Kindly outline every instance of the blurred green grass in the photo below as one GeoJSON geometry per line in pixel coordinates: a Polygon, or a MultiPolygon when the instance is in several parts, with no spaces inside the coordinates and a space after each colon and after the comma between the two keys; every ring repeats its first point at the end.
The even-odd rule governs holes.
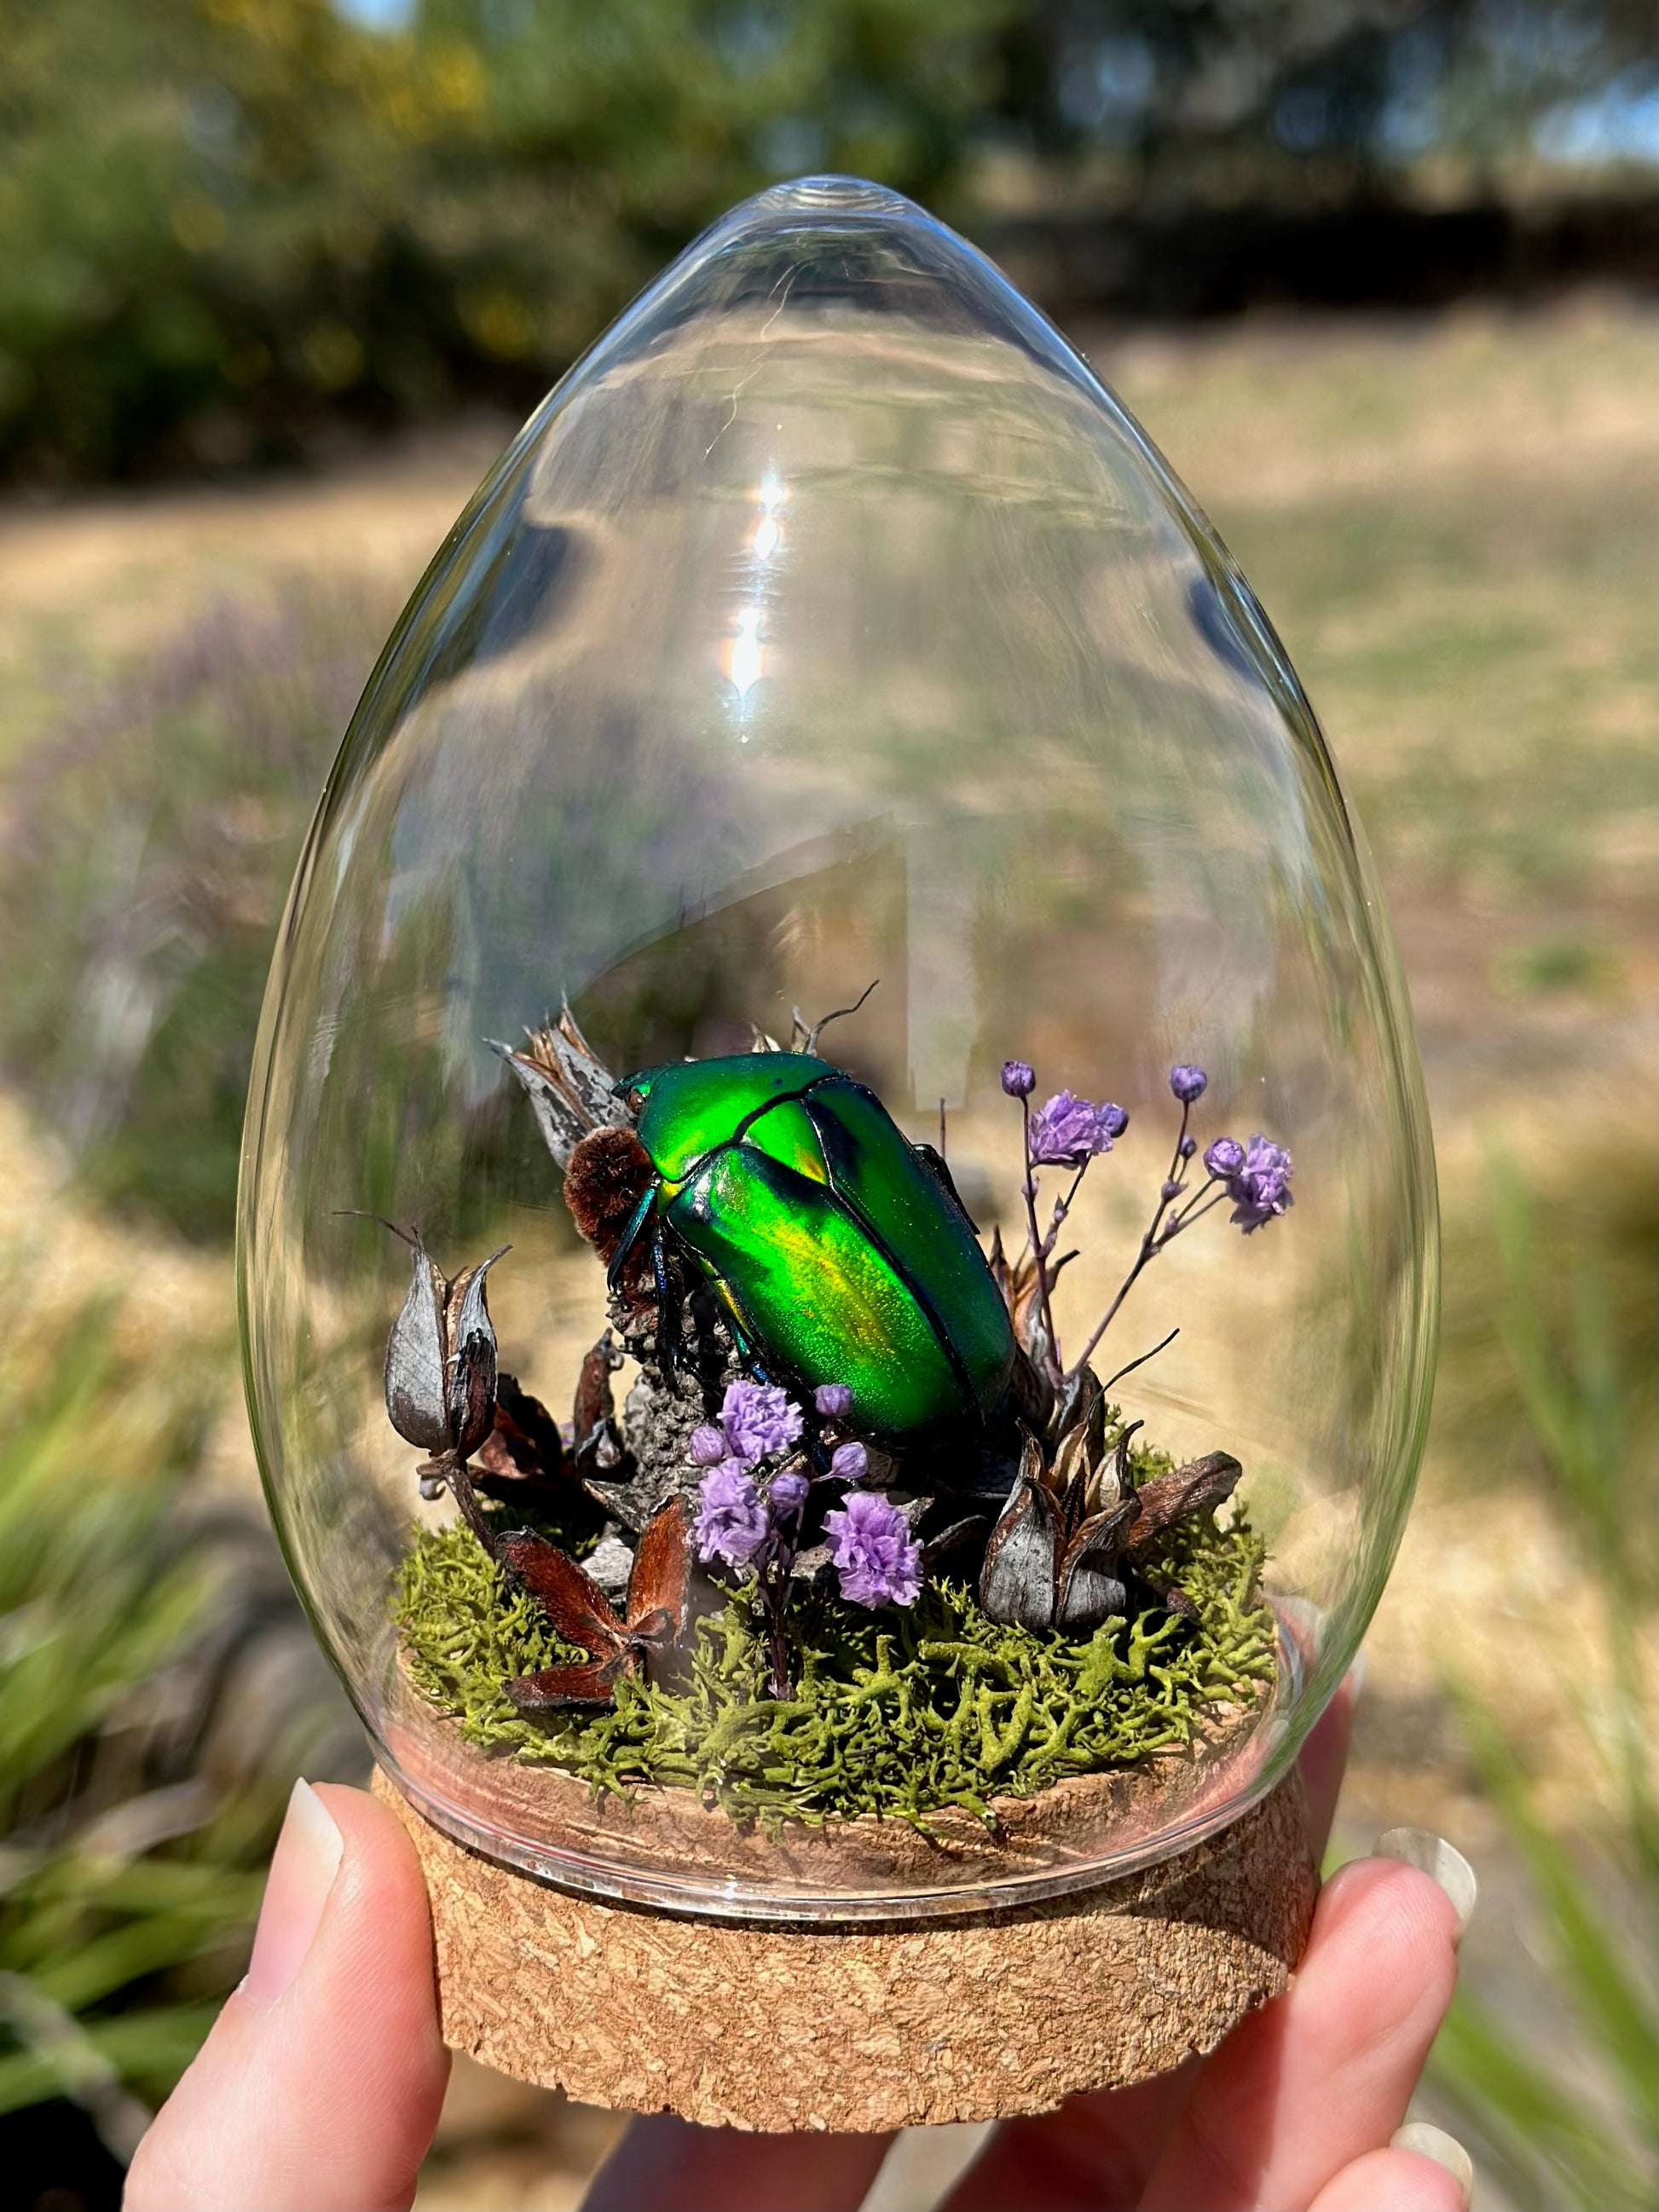
{"type": "Polygon", "coordinates": [[[1575,1635],[1605,1656],[1607,1692],[1583,1718],[1605,1762],[1613,1809],[1592,1839],[1553,1833],[1537,1798],[1538,1761],[1523,1707],[1500,1714],[1453,1681],[1452,1692],[1477,1773],[1527,1874],[1548,1975],[1566,2014],[1547,2051],[1538,2047],[1480,1989],[1462,1989],[1437,2045],[1431,2077],[1515,2203],[1537,2212],[1639,2212],[1659,2195],[1659,1984],[1639,1939],[1659,1924],[1659,1759],[1644,1644],[1659,1591],[1655,1534],[1659,1478],[1654,1446],[1654,1353],[1659,1336],[1659,1220],[1651,1204],[1620,1225],[1619,1244],[1640,1246],[1644,1273],[1623,1304],[1595,1249],[1571,1257],[1543,1237],[1544,1210],[1506,1162],[1494,1162],[1491,1187],[1498,1263],[1494,1335],[1508,1365],[1510,1412],[1553,1479],[1562,1545],[1589,1574],[1596,1602],[1575,1622],[1575,1635]]]}
{"type": "Polygon", "coordinates": [[[82,2104],[118,2157],[130,2154],[148,2113],[189,2061],[240,1968],[285,1791],[288,1761],[322,1752],[327,1703],[301,1696],[274,1727],[248,1660],[270,1594],[258,1592],[258,1544],[189,1494],[215,1397],[198,1389],[199,1370],[118,1347],[108,1304],[31,1322],[27,1273],[14,1263],[3,1279],[9,1309],[24,1315],[0,1364],[0,2116],[51,2097],[82,2104]],[[228,1736],[223,1706],[241,1705],[228,1736]]]}

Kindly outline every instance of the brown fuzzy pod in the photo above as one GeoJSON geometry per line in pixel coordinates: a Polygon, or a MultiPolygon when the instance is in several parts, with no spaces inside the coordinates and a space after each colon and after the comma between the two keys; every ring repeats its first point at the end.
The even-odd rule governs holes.
{"type": "Polygon", "coordinates": [[[632,1129],[610,1127],[596,1129],[580,1139],[572,1152],[566,1172],[565,1199],[580,1232],[608,1265],[628,1222],[652,1181],[653,1170],[649,1157],[632,1129]]]}

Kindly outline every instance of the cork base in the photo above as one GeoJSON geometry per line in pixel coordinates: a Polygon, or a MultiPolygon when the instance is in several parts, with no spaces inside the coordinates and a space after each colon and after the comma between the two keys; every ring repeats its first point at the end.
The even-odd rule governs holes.
{"type": "Polygon", "coordinates": [[[378,1771],[374,1792],[403,1819],[421,1856],[432,1902],[443,2029],[447,2041],[500,2070],[590,2103],[750,2130],[866,2131],[1045,2112],[1077,2091],[1130,2085],[1212,2048],[1243,2014],[1282,1990],[1302,1951],[1317,1890],[1296,1775],[1233,1826],[1183,1854],[1115,1883],[1027,1907],[947,1919],[835,1929],[681,1918],[568,1893],[488,1861],[439,1833],[378,1771]]]}

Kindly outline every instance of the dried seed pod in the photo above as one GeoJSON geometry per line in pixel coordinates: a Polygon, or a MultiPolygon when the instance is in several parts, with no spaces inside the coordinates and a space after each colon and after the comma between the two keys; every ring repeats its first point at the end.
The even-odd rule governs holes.
{"type": "Polygon", "coordinates": [[[507,1247],[451,1279],[444,1278],[418,1238],[412,1235],[412,1277],[404,1304],[389,1334],[385,1364],[385,1395],[388,1419],[404,1439],[429,1454],[465,1458],[483,1443],[493,1425],[496,1371],[496,1340],[485,1302],[484,1277],[507,1247]]]}
{"type": "Polygon", "coordinates": [[[493,1429],[477,1455],[483,1471],[477,1479],[477,1487],[495,1498],[523,1497],[528,1489],[556,1481],[566,1473],[564,1443],[556,1420],[541,1401],[522,1389],[516,1377],[503,1370],[497,1374],[493,1429]]]}
{"type": "Polygon", "coordinates": [[[1132,1556],[1139,1553],[1176,1522],[1200,1511],[1212,1510],[1231,1495],[1243,1474],[1242,1464],[1231,1455],[1218,1450],[1145,1483],[1135,1495],[1137,1511],[1127,1534],[1124,1549],[1132,1556]]]}
{"type": "Polygon", "coordinates": [[[1172,1610],[1193,1618],[1195,1607],[1170,1578],[1144,1565],[1144,1553],[1175,1522],[1212,1509],[1231,1492],[1242,1470],[1231,1455],[1217,1452],[1135,1489],[1130,1475],[1129,1447],[1140,1422],[1121,1428],[1107,1444],[1108,1404],[1097,1382],[1085,1370],[1081,1378],[1067,1378],[1055,1410],[1060,1437],[1050,1461],[1039,1437],[1029,1434],[1015,1483],[988,1544],[980,1585],[980,1603],[992,1619],[1036,1630],[1083,1634],[1127,1607],[1126,1570],[1129,1569],[1172,1610]]]}
{"type": "Polygon", "coordinates": [[[616,1413],[611,1379],[624,1358],[608,1328],[584,1357],[580,1370],[573,1407],[573,1456],[579,1464],[590,1455],[598,1456],[602,1444],[614,1437],[616,1413]]]}
{"type": "Polygon", "coordinates": [[[500,1547],[502,1560],[539,1603],[559,1637],[588,1652],[586,1662],[556,1667],[507,1681],[506,1693],[517,1710],[529,1714],[608,1703],[622,1674],[641,1671],[652,1656],[668,1650],[683,1638],[688,1613],[691,1564],[689,1517],[683,1502],[676,1498],[659,1508],[644,1529],[629,1572],[625,1613],[618,1612],[584,1567],[528,1529],[506,1537],[500,1547]]]}
{"type": "Polygon", "coordinates": [[[446,1301],[447,1403],[453,1449],[464,1459],[477,1449],[493,1429],[497,1364],[496,1340],[485,1301],[485,1274],[500,1254],[500,1250],[479,1266],[464,1271],[449,1286],[446,1301]]]}
{"type": "Polygon", "coordinates": [[[412,1278],[405,1302],[389,1334],[385,1361],[385,1395],[388,1418],[399,1436],[416,1448],[434,1454],[448,1450],[451,1442],[447,1403],[445,1342],[445,1309],[447,1285],[416,1237],[412,1241],[412,1278]]]}
{"type": "Polygon", "coordinates": [[[1091,1631],[1110,1615],[1127,1611],[1127,1590],[1122,1578],[1114,1571],[1121,1553],[1124,1534],[1135,1515],[1135,1500],[1131,1494],[1084,1523],[1066,1544],[1055,1593],[1054,1626],[1073,1634],[1091,1631]]]}
{"type": "Polygon", "coordinates": [[[1015,1415],[1023,1425],[1034,1431],[1045,1432],[1053,1415],[1054,1399],[1052,1382],[1017,1342],[1010,1380],[1011,1406],[1015,1415]]]}
{"type": "Polygon", "coordinates": [[[988,1541],[980,1583],[980,1604],[991,1619],[1042,1632],[1054,1626],[1059,1528],[1053,1499],[1043,1483],[1042,1453],[1036,1439],[1028,1437],[1012,1491],[988,1541]]]}
{"type": "Polygon", "coordinates": [[[614,1079],[582,1036],[565,1000],[557,1020],[526,1034],[529,1048],[521,1051],[494,1040],[489,1041],[529,1095],[539,1128],[556,1165],[564,1169],[580,1139],[598,1127],[629,1126],[629,1109],[617,1094],[614,1079]]]}
{"type": "MultiPolygon", "coordinates": [[[[1010,1316],[1017,1344],[1041,1374],[1048,1372],[1053,1353],[1042,1316],[1036,1264],[1028,1249],[1015,1261],[1010,1261],[1004,1249],[1000,1224],[994,1228],[987,1261],[1010,1316]]],[[[1077,1254],[1069,1253],[1049,1263],[1048,1273],[1050,1287],[1062,1267],[1077,1254]]]]}

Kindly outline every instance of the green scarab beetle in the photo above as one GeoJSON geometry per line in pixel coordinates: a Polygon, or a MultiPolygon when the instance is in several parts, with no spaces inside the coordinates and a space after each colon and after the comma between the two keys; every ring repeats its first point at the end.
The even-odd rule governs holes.
{"type": "Polygon", "coordinates": [[[850,1386],[860,1428],[896,1443],[933,1429],[988,1419],[1006,1388],[1015,1350],[1008,1313],[941,1160],[908,1141],[872,1091],[811,1054],[774,1051],[668,1065],[640,1072],[622,1084],[654,1175],[610,1262],[614,1287],[630,1254],[648,1233],[664,1310],[669,1304],[663,1245],[669,1236],[693,1258],[729,1319],[744,1357],[760,1372],[810,1390],[827,1382],[850,1386]]]}

